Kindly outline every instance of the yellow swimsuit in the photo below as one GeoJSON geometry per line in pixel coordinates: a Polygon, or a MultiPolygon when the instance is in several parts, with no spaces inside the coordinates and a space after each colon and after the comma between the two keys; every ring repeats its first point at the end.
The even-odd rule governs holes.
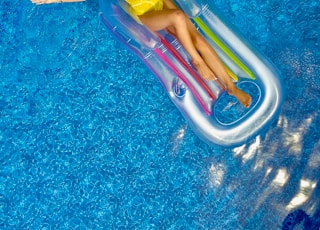
{"type": "Polygon", "coordinates": [[[126,1],[133,9],[135,14],[139,16],[151,11],[163,10],[163,0],[126,0],[126,1]]]}

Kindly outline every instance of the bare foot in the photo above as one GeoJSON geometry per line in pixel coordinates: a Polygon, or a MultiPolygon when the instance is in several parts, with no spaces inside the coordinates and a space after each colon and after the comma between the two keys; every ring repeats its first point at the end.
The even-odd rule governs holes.
{"type": "Polygon", "coordinates": [[[192,61],[192,63],[202,77],[203,79],[208,80],[215,80],[217,79],[213,72],[210,69],[203,60],[198,60],[200,61],[192,61]]]}
{"type": "Polygon", "coordinates": [[[43,4],[58,3],[62,2],[59,0],[31,0],[31,2],[38,5],[43,4]]]}
{"type": "Polygon", "coordinates": [[[229,90],[229,94],[235,96],[243,106],[247,108],[251,105],[252,101],[252,99],[250,95],[236,87],[235,88],[231,93],[229,90]]]}

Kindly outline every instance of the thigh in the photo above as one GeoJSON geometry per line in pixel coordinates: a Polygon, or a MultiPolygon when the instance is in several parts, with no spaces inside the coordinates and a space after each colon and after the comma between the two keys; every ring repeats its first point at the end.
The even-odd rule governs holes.
{"type": "Polygon", "coordinates": [[[153,31],[157,31],[165,29],[170,27],[173,25],[174,15],[175,14],[176,10],[169,9],[166,9],[158,11],[153,11],[140,16],[139,17],[140,21],[151,30],[153,31]]]}
{"type": "MultiPolygon", "coordinates": [[[[196,36],[201,36],[200,34],[191,21],[187,15],[185,15],[188,20],[187,21],[188,30],[193,40],[194,39],[198,37],[196,36]]],[[[179,9],[179,7],[171,0],[164,0],[164,9],[179,9]]],[[[175,35],[175,29],[172,27],[167,28],[167,29],[170,33],[175,35]]]]}

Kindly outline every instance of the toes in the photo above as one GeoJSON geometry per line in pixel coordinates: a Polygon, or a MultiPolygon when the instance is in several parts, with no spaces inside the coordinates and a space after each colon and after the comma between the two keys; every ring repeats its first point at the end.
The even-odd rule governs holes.
{"type": "Polygon", "coordinates": [[[250,96],[249,101],[248,99],[245,105],[246,108],[249,108],[252,103],[252,99],[250,96]]]}

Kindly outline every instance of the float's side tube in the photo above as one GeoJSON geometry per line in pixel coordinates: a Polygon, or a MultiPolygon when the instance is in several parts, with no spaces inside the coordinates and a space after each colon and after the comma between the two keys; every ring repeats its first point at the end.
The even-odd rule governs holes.
{"type": "Polygon", "coordinates": [[[228,75],[234,80],[237,82],[239,79],[230,69],[227,65],[224,64],[224,66],[228,75]]]}
{"type": "Polygon", "coordinates": [[[180,55],[164,38],[160,35],[159,36],[161,41],[166,47],[177,59],[189,72],[198,82],[209,95],[211,98],[215,100],[216,98],[216,97],[213,93],[198,74],[192,69],[180,55]]]}
{"type": "Polygon", "coordinates": [[[206,115],[210,115],[211,113],[211,112],[206,106],[204,102],[201,98],[201,97],[197,91],[193,86],[184,76],[175,66],[169,59],[166,55],[163,54],[159,48],[156,48],[154,51],[170,68],[188,87],[192,92],[195,97],[200,104],[206,115]]]}
{"type": "Polygon", "coordinates": [[[255,77],[251,70],[249,70],[247,66],[244,64],[242,62],[237,56],[235,56],[233,52],[214,34],[202,20],[198,17],[197,17],[193,19],[205,34],[222,50],[228,57],[244,71],[251,79],[255,79],[255,77]]]}

